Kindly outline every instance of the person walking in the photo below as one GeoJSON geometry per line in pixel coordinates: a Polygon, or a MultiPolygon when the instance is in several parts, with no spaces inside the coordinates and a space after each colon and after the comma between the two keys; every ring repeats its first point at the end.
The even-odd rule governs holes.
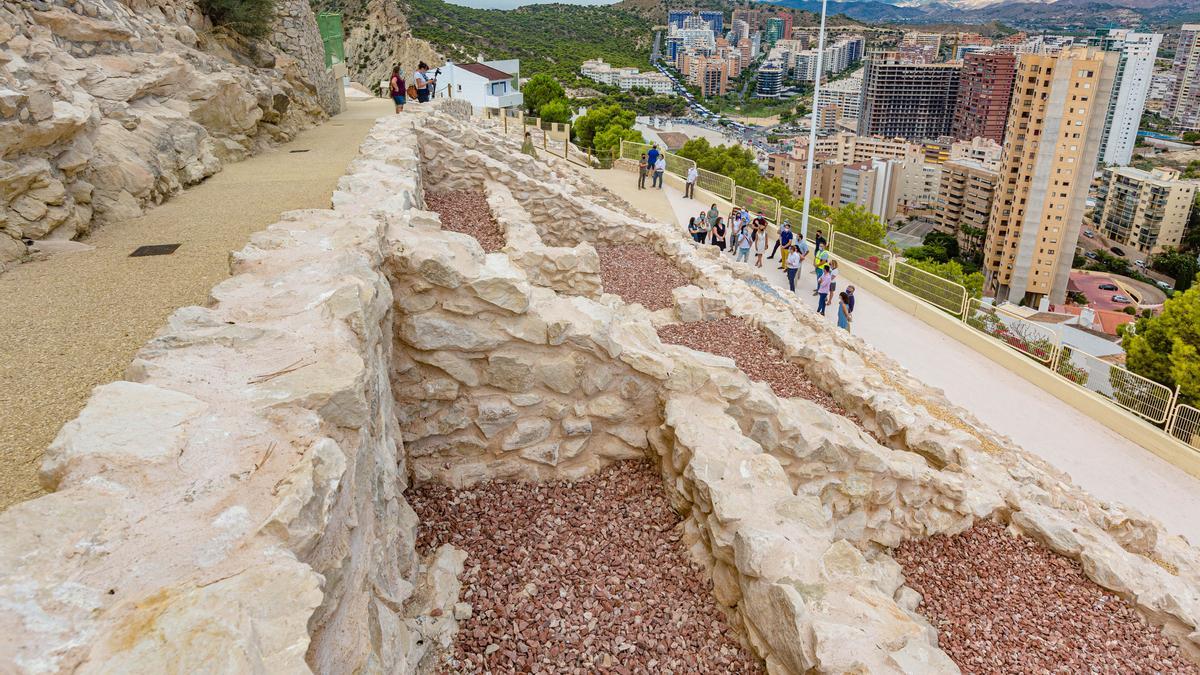
{"type": "Polygon", "coordinates": [[[638,166],[639,170],[638,189],[640,190],[645,189],[645,180],[650,168],[646,153],[642,153],[638,166]]]}
{"type": "Polygon", "coordinates": [[[830,292],[831,275],[825,274],[820,277],[817,288],[818,300],[817,312],[823,316],[825,315],[830,292]]]}
{"type": "Polygon", "coordinates": [[[778,237],[771,252],[766,259],[773,259],[776,252],[782,247],[783,253],[780,258],[780,269],[786,269],[786,263],[787,253],[790,247],[793,236],[790,221],[784,219],[778,237]]]}
{"type": "Polygon", "coordinates": [[[422,61],[418,63],[417,71],[414,76],[418,102],[425,103],[429,101],[429,90],[432,79],[428,74],[428,65],[422,61]]]}
{"type": "Polygon", "coordinates": [[[854,287],[850,286],[844,291],[839,294],[839,302],[837,323],[838,327],[850,332],[850,325],[853,319],[854,299],[853,295],[854,287]]]}
{"type": "Polygon", "coordinates": [[[685,190],[684,198],[694,198],[694,194],[696,183],[698,179],[698,169],[694,166],[689,167],[686,177],[685,190]]]}
{"type": "Polygon", "coordinates": [[[663,187],[663,181],[666,165],[665,157],[661,153],[654,164],[654,172],[652,182],[652,186],[656,186],[660,191],[663,187]]]}
{"type": "Polygon", "coordinates": [[[395,104],[395,113],[402,113],[406,100],[406,86],[402,71],[399,66],[395,66],[392,71],[388,87],[390,96],[395,104]]]}
{"type": "Polygon", "coordinates": [[[735,256],[735,262],[742,262],[749,263],[748,258],[751,248],[755,242],[751,228],[743,226],[739,230],[737,235],[736,244],[737,252],[735,256]]]}
{"type": "Polygon", "coordinates": [[[717,246],[720,251],[724,251],[726,246],[726,226],[724,220],[718,216],[715,224],[709,229],[712,234],[711,240],[713,245],[717,246]]]}

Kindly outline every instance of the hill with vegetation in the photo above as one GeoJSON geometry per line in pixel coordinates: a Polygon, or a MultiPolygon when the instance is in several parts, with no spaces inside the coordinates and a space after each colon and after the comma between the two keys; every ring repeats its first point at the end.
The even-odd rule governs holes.
{"type": "Polygon", "coordinates": [[[475,61],[481,56],[486,59],[520,58],[522,77],[545,72],[565,82],[573,81],[583,61],[598,57],[616,66],[634,66],[648,70],[653,23],[641,16],[612,6],[591,6],[556,4],[531,5],[511,10],[479,9],[450,4],[441,0],[402,0],[413,37],[428,41],[451,61],[475,61]]]}

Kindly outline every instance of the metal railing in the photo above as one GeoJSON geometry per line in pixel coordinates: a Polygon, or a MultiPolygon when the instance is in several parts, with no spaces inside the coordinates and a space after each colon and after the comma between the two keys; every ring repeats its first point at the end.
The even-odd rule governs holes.
{"type": "MultiPolygon", "coordinates": [[[[829,248],[830,252],[871,272],[886,279],[891,278],[893,265],[893,253],[887,249],[836,231],[831,237],[829,248]]],[[[799,227],[799,218],[792,221],[794,231],[799,227]]],[[[814,219],[810,218],[810,228],[813,221],[820,222],[827,227],[827,222],[814,219]]]]}
{"type": "Polygon", "coordinates": [[[635,162],[639,160],[642,154],[648,152],[651,147],[651,144],[633,142],[622,140],[620,148],[620,158],[634,160],[635,162]]]}
{"type": "Polygon", "coordinates": [[[976,298],[969,298],[964,320],[966,324],[1046,365],[1050,365],[1058,355],[1060,340],[1058,334],[1044,326],[1007,312],[976,298]]]}
{"type": "Polygon", "coordinates": [[[1110,363],[1064,342],[1054,366],[1055,371],[1067,379],[1113,401],[1118,405],[1156,424],[1165,423],[1171,411],[1174,400],[1174,392],[1169,388],[1117,365],[1110,363]]]}
{"type": "Polygon", "coordinates": [[[969,295],[963,286],[903,262],[897,262],[893,265],[892,284],[928,302],[941,309],[961,318],[969,295]]]}
{"type": "Polygon", "coordinates": [[[1174,408],[1168,429],[1170,434],[1181,441],[1196,449],[1200,449],[1200,409],[1187,404],[1180,403],[1174,408]]]}
{"type": "Polygon", "coordinates": [[[733,204],[749,211],[753,214],[763,213],[767,220],[773,222],[778,222],[780,204],[777,198],[768,195],[735,185],[733,204]]]}
{"type": "Polygon", "coordinates": [[[702,169],[698,169],[698,173],[697,186],[701,189],[716,195],[721,198],[732,202],[734,196],[735,186],[734,180],[726,176],[702,169]]]}
{"type": "Polygon", "coordinates": [[[695,166],[695,161],[668,152],[664,153],[666,164],[666,172],[680,177],[685,178],[689,169],[695,166]]]}

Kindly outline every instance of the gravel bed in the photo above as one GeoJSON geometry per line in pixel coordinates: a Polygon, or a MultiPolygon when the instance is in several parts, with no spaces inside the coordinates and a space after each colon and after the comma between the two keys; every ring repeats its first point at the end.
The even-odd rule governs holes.
{"type": "Polygon", "coordinates": [[[990,521],[981,521],[968,531],[952,537],[940,536],[906,542],[896,549],[895,558],[903,568],[907,584],[924,595],[919,610],[939,631],[939,645],[965,673],[1028,672],[1156,673],[1195,674],[1200,672],[1160,631],[1148,625],[1130,605],[1086,578],[1077,562],[1058,555],[1030,539],[1009,534],[1005,527],[990,521]]]}
{"type": "Polygon", "coordinates": [[[776,395],[784,398],[801,397],[814,402],[835,414],[847,416],[846,410],[836,403],[831,396],[811,381],[801,367],[784,361],[781,352],[771,345],[765,336],[742,318],[729,317],[717,320],[666,325],[657,330],[662,342],[679,345],[733,359],[738,367],[752,380],[768,383],[776,395]]]}
{"type": "Polygon", "coordinates": [[[672,291],[676,288],[688,285],[689,281],[671,262],[648,247],[637,244],[596,246],[600,261],[600,269],[604,291],[617,295],[629,303],[640,303],[651,311],[675,306],[672,291]]]}
{"type": "Polygon", "coordinates": [[[468,552],[462,600],[474,606],[471,617],[461,622],[451,653],[442,665],[442,673],[476,673],[765,673],[761,663],[741,646],[712,597],[710,580],[687,556],[679,539],[679,518],[670,507],[657,474],[647,461],[618,462],[583,481],[551,483],[489,482],[461,491],[434,484],[422,484],[409,491],[409,501],[420,517],[418,548],[425,551],[447,542],[468,552]]]}
{"type": "Polygon", "coordinates": [[[425,199],[428,210],[440,213],[442,229],[465,234],[475,237],[486,253],[498,252],[504,247],[506,240],[504,232],[495,220],[487,201],[486,193],[478,190],[456,190],[440,192],[425,192],[425,199]]]}

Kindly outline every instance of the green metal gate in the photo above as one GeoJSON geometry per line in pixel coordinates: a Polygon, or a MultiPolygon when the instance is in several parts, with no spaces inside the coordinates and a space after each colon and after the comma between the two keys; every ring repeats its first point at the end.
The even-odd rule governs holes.
{"type": "Polygon", "coordinates": [[[340,13],[322,12],[317,15],[317,22],[320,34],[322,38],[325,56],[325,64],[327,68],[335,64],[344,63],[345,59],[343,40],[342,15],[340,13]]]}

